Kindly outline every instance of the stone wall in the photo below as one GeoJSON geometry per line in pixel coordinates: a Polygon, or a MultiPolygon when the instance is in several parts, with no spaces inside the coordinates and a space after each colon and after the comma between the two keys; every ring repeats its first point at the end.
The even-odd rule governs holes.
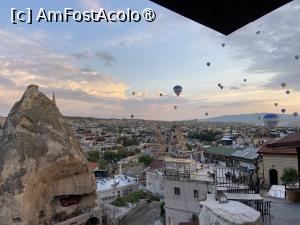
{"type": "Polygon", "coordinates": [[[265,154],[263,157],[263,167],[260,167],[260,172],[261,174],[262,172],[261,170],[264,169],[264,176],[265,180],[264,185],[270,185],[270,180],[269,173],[270,169],[275,169],[278,173],[278,183],[281,184],[282,184],[282,182],[280,178],[281,177],[283,173],[283,169],[289,167],[293,167],[297,169],[298,167],[297,155],[285,155],[265,154]]]}

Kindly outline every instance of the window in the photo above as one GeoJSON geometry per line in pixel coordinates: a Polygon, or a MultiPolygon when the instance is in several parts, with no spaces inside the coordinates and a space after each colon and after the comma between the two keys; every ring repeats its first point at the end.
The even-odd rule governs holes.
{"type": "Polygon", "coordinates": [[[194,190],[194,198],[199,198],[199,194],[198,190],[194,190]]]}
{"type": "Polygon", "coordinates": [[[174,194],[176,195],[180,195],[180,188],[176,187],[174,187],[174,194]]]}

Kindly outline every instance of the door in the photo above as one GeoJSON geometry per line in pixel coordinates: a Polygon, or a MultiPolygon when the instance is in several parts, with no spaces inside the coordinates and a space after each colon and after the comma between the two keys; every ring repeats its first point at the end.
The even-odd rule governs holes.
{"type": "Polygon", "coordinates": [[[277,170],[273,169],[270,169],[269,172],[269,176],[270,182],[269,180],[270,185],[278,185],[278,174],[277,170]]]}

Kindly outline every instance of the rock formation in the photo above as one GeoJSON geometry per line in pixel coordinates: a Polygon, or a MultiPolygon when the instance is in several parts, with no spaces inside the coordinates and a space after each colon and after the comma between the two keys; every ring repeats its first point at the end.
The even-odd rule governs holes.
{"type": "Polygon", "coordinates": [[[51,223],[48,221],[60,221],[69,218],[83,210],[87,210],[95,206],[96,198],[96,189],[94,177],[89,171],[87,166],[87,162],[79,143],[70,129],[64,120],[56,105],[42,93],[41,93],[36,85],[30,85],[27,89],[22,98],[13,107],[6,121],[0,143],[0,225],[34,225],[51,223]]]}

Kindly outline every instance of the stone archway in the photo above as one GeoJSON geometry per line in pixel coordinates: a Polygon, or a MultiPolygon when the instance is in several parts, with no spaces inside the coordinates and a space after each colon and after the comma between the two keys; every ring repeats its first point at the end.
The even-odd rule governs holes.
{"type": "Polygon", "coordinates": [[[273,169],[270,169],[269,172],[269,183],[271,186],[274,185],[278,185],[278,174],[277,170],[273,169]]]}
{"type": "Polygon", "coordinates": [[[99,219],[96,217],[91,217],[90,220],[89,218],[85,224],[86,225],[99,225],[100,223],[99,219]]]}

